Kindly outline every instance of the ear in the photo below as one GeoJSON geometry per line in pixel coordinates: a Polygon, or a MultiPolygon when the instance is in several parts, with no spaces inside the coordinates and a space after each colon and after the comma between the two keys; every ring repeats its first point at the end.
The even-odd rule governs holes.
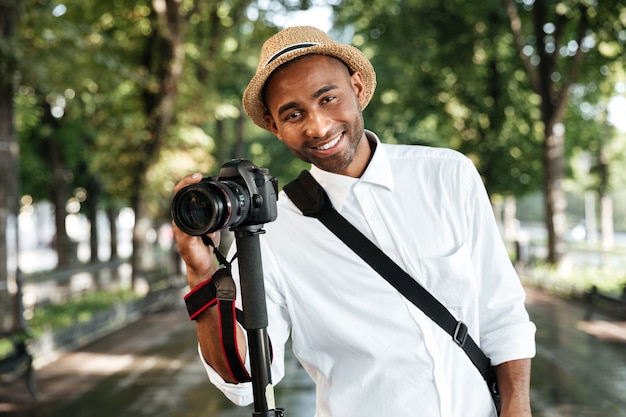
{"type": "Polygon", "coordinates": [[[365,98],[366,92],[365,85],[362,74],[359,72],[355,72],[350,76],[351,80],[353,89],[358,99],[359,103],[362,103],[365,98]]]}
{"type": "Polygon", "coordinates": [[[283,141],[281,137],[280,133],[276,124],[273,117],[268,113],[264,114],[264,119],[268,130],[277,137],[279,141],[283,141]]]}

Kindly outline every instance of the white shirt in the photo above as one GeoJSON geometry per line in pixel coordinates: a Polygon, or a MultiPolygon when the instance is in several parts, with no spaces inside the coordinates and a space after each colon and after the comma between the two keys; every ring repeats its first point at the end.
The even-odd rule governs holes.
{"type": "MultiPolygon", "coordinates": [[[[485,381],[460,347],[429,318],[394,289],[316,219],[304,217],[285,194],[280,192],[277,221],[264,225],[267,233],[260,236],[269,322],[268,331],[273,347],[272,379],[275,385],[284,375],[284,343],[291,334],[295,354],[317,385],[316,417],[418,416],[423,417],[481,417],[496,416],[485,381]]],[[[535,327],[525,310],[523,289],[501,240],[484,186],[471,161],[455,151],[428,147],[381,144],[371,132],[367,132],[369,139],[377,142],[374,155],[362,177],[357,179],[329,173],[312,166],[311,173],[325,189],[336,209],[449,308],[456,317],[467,324],[471,335],[495,365],[511,360],[533,357],[535,327]]],[[[252,403],[251,384],[227,384],[205,363],[211,381],[237,404],[252,403]]]]}

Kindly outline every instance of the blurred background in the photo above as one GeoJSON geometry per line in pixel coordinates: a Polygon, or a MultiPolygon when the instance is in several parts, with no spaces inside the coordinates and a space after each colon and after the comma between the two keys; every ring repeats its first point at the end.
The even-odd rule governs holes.
{"type": "MultiPolygon", "coordinates": [[[[305,23],[325,30],[336,40],[357,46],[371,59],[378,76],[377,92],[364,114],[366,126],[385,142],[451,147],[469,156],[481,172],[512,259],[529,291],[529,309],[539,327],[538,379],[533,379],[536,415],[616,415],[626,408],[625,302],[626,290],[626,8],[622,1],[548,0],[362,0],[358,1],[240,0],[67,0],[0,0],[0,359],[0,412],[29,415],[53,415],[51,404],[63,404],[65,392],[51,383],[71,376],[52,372],[63,353],[75,352],[151,317],[158,329],[160,318],[185,335],[179,345],[193,373],[199,372],[192,329],[181,315],[175,320],[162,314],[185,311],[179,300],[186,289],[183,266],[175,250],[169,216],[173,185],[192,171],[214,176],[225,161],[244,157],[269,170],[283,186],[305,167],[274,136],[250,123],[240,104],[243,90],[254,73],[263,41],[282,27],[305,23]],[[31,402],[19,389],[23,378],[40,402],[31,402]],[[608,370],[597,366],[602,356],[612,365],[608,370]],[[578,356],[568,357],[561,349],[576,349],[578,356]],[[568,388],[573,380],[584,380],[579,387],[568,388]]],[[[313,390],[300,369],[285,384],[285,397],[305,406],[297,415],[312,415],[313,390]]],[[[200,415],[247,415],[221,403],[210,414],[199,399],[200,415]]],[[[168,340],[146,339],[126,349],[156,349],[168,340]]],[[[188,415],[160,408],[149,415],[188,415]]],[[[102,368],[118,369],[103,359],[102,368]]]]}

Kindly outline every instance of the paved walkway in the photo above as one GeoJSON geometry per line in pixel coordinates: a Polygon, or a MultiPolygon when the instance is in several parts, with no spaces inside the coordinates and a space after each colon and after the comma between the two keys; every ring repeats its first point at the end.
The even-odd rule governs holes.
{"type": "MultiPolygon", "coordinates": [[[[151,314],[132,324],[77,351],[62,354],[55,360],[36,370],[36,382],[40,397],[39,404],[34,404],[20,380],[0,388],[0,414],[5,413],[14,416],[72,416],[114,416],[167,415],[167,406],[183,409],[195,399],[182,399],[177,396],[183,390],[197,389],[204,392],[204,396],[196,396],[196,405],[212,395],[221,399],[208,382],[203,369],[199,366],[195,349],[195,328],[180,307],[173,310],[151,314]],[[141,412],[131,411],[139,398],[144,408],[141,412]],[[181,401],[180,407],[167,403],[181,401]]],[[[210,400],[206,405],[210,408],[210,400]]]]}
{"type": "Polygon", "coordinates": [[[527,288],[527,304],[529,312],[538,329],[536,337],[537,355],[533,361],[531,391],[534,413],[534,417],[626,417],[626,323],[598,313],[591,314],[586,304],[563,299],[532,288],[527,288]]]}
{"type": "MultiPolygon", "coordinates": [[[[184,417],[219,417],[252,416],[252,409],[235,407],[209,383],[197,357],[194,324],[187,319],[182,303],[171,310],[151,314],[119,331],[77,351],[63,354],[53,361],[36,370],[36,379],[41,398],[39,404],[34,404],[22,382],[0,387],[0,415],[20,417],[159,417],[163,416],[184,417]]],[[[626,323],[595,315],[589,320],[584,305],[568,301],[528,288],[528,308],[539,329],[537,335],[538,354],[533,366],[532,394],[535,417],[626,417],[626,323]]],[[[276,389],[277,405],[286,409],[288,416],[299,417],[313,416],[314,394],[312,383],[292,357],[287,364],[287,377],[276,389]]]]}

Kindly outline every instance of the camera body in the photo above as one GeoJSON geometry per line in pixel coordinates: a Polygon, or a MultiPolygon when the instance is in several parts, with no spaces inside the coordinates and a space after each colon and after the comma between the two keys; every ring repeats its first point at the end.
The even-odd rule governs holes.
{"type": "Polygon", "coordinates": [[[218,176],[203,178],[200,182],[184,187],[176,193],[172,202],[171,212],[173,220],[180,229],[190,235],[199,236],[219,230],[226,227],[234,228],[240,226],[260,225],[276,220],[277,214],[278,184],[276,178],[270,175],[268,169],[256,167],[251,161],[244,159],[237,159],[225,163],[221,168],[218,176]]]}

